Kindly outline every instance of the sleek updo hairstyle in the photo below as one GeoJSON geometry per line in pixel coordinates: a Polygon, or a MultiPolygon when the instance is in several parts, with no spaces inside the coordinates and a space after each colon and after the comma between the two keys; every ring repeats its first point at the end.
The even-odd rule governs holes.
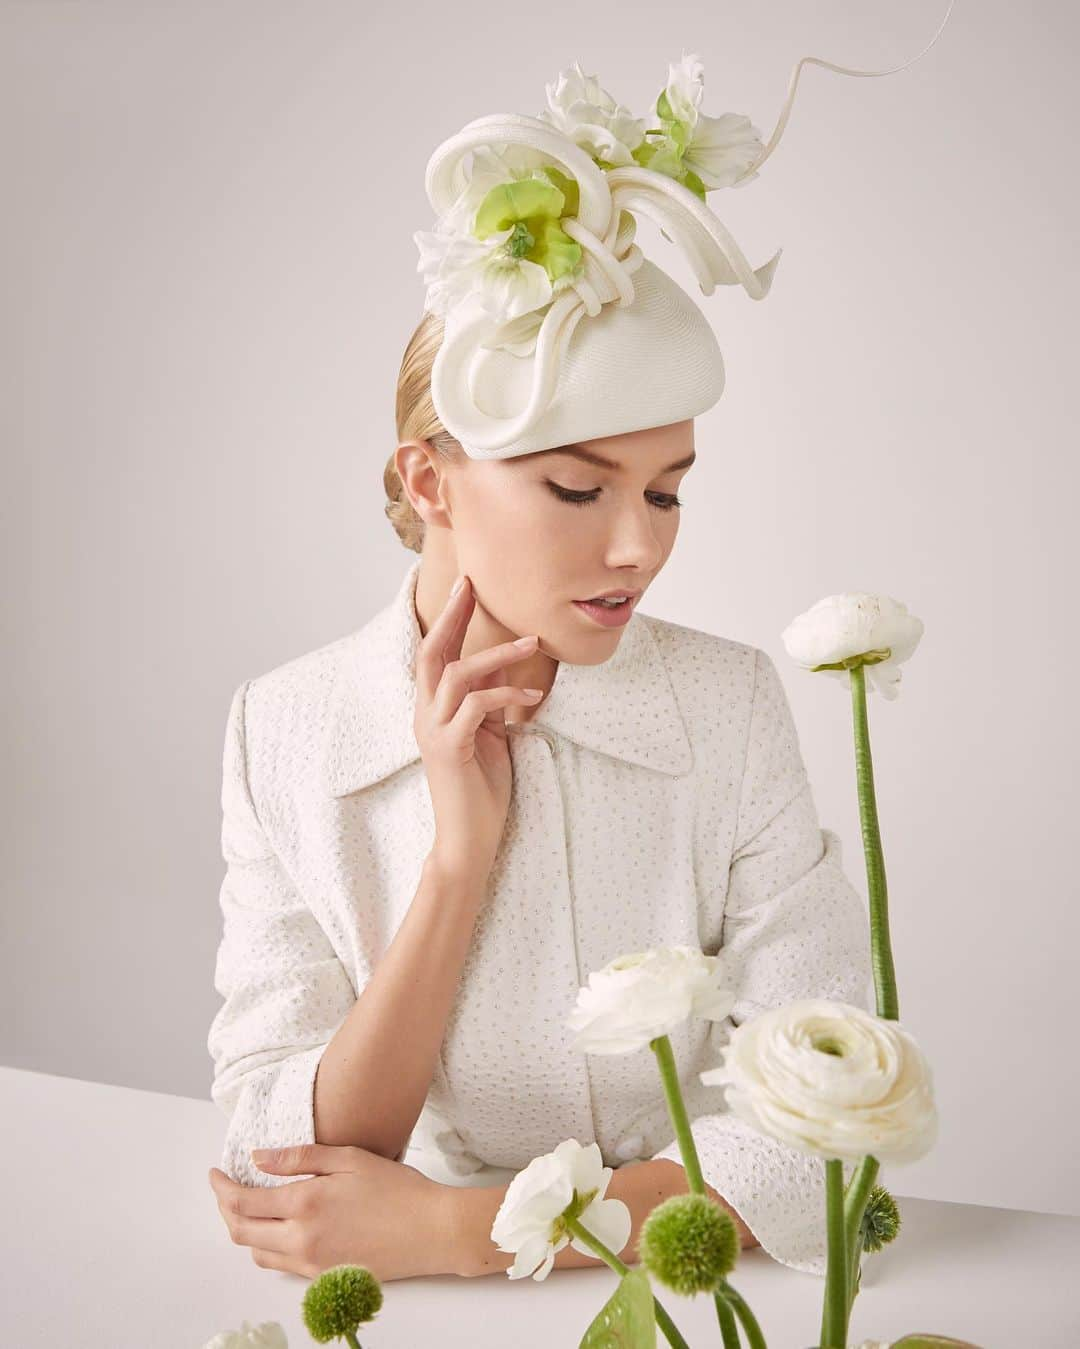
{"type": "MultiPolygon", "coordinates": [[[[396,397],[395,419],[398,444],[413,440],[428,441],[439,455],[450,462],[459,460],[464,453],[459,442],[444,428],[435,411],[431,395],[431,373],[434,360],[443,340],[443,322],[442,317],[426,310],[406,347],[399,372],[396,397]]],[[[384,510],[404,546],[418,553],[422,552],[425,524],[414,509],[405,491],[392,452],[384,470],[384,484],[387,500],[384,510]]]]}

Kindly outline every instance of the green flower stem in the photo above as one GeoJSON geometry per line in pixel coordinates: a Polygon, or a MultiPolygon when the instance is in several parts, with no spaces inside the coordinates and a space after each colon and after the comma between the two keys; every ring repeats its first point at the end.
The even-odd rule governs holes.
{"type": "Polygon", "coordinates": [[[676,1134],[690,1193],[705,1195],[705,1187],[695,1143],[679,1085],[676,1067],[670,1039],[666,1034],[649,1041],[656,1056],[668,1110],[676,1134]]]}
{"type": "Polygon", "coordinates": [[[732,1306],[729,1302],[717,1289],[714,1293],[714,1300],[722,1337],[723,1349],[741,1349],[738,1326],[732,1306]]]}
{"type": "Polygon", "coordinates": [[[868,1154],[861,1161],[850,1178],[844,1197],[844,1218],[849,1260],[847,1290],[849,1313],[858,1291],[858,1274],[863,1247],[861,1225],[871,1190],[876,1180],[880,1166],[878,1159],[868,1154]]]}
{"type": "MultiPolygon", "coordinates": [[[[665,1034],[648,1042],[656,1057],[668,1110],[675,1132],[690,1193],[705,1195],[705,1185],[690,1123],[682,1096],[670,1038],[665,1034]]],[[[713,1298],[725,1349],[739,1349],[738,1333],[731,1307],[722,1292],[714,1290],[713,1298]]]]}
{"type": "MultiPolygon", "coordinates": [[[[616,1254],[611,1251],[593,1234],[583,1227],[579,1219],[564,1215],[563,1221],[567,1229],[571,1232],[621,1277],[629,1272],[629,1268],[616,1254]]],[[[654,1308],[656,1321],[673,1349],[690,1349],[666,1311],[654,1294],[654,1308]]]]}
{"type": "Polygon", "coordinates": [[[871,953],[877,1000],[877,1014],[884,1019],[899,1020],[898,998],[888,922],[887,885],[876,803],[867,715],[864,666],[860,664],[850,669],[856,769],[860,817],[868,883],[871,937],[871,953]]]}
{"type": "Polygon", "coordinates": [[[359,1343],[354,1333],[350,1331],[346,1330],[343,1332],[349,1349],[360,1349],[359,1343]]]}
{"type": "MultiPolygon", "coordinates": [[[[889,928],[887,884],[876,801],[868,723],[864,665],[860,663],[849,669],[851,688],[857,788],[869,897],[871,948],[871,958],[875,982],[877,1014],[884,1019],[899,1020],[898,995],[889,928]]],[[[880,1165],[874,1156],[865,1156],[849,1181],[844,1203],[849,1262],[848,1300],[849,1310],[857,1293],[856,1273],[861,1259],[861,1223],[869,1193],[877,1177],[880,1165]]]]}
{"type": "Polygon", "coordinates": [[[827,1209],[827,1265],[825,1295],[820,1340],[822,1349],[845,1349],[847,1342],[848,1303],[847,1284],[849,1263],[844,1214],[843,1162],[838,1158],[828,1158],[824,1161],[827,1209]]]}
{"type": "Polygon", "coordinates": [[[749,1349],[767,1349],[766,1342],[760,1327],[749,1306],[738,1292],[725,1280],[720,1284],[720,1291],[733,1307],[742,1323],[749,1349]]]}

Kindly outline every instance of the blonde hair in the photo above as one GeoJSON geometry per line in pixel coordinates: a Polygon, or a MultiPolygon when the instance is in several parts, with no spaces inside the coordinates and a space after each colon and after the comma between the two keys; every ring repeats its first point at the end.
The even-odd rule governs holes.
{"type": "MultiPolygon", "coordinates": [[[[413,440],[428,441],[439,455],[448,461],[456,461],[463,453],[460,443],[444,428],[436,413],[431,396],[431,373],[433,362],[443,340],[443,320],[437,315],[426,310],[406,346],[399,372],[396,397],[395,418],[398,444],[413,440]]],[[[411,504],[395,464],[396,448],[385,466],[383,477],[387,500],[384,510],[404,546],[418,553],[422,551],[425,529],[424,523],[411,504]]]]}

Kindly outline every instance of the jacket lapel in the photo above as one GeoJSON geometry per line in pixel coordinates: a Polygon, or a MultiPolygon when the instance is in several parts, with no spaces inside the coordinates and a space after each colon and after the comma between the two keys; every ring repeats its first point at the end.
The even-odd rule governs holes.
{"type": "MultiPolygon", "coordinates": [[[[329,791],[337,798],[371,785],[421,758],[412,728],[415,705],[414,660],[421,636],[414,600],[420,560],[412,562],[392,601],[359,630],[343,640],[342,659],[331,696],[324,750],[325,777],[329,791]]],[[[648,616],[636,612],[630,619],[611,658],[598,665],[559,664],[552,689],[529,725],[543,726],[585,748],[671,775],[682,775],[693,766],[693,751],[671,681],[648,616]]]]}

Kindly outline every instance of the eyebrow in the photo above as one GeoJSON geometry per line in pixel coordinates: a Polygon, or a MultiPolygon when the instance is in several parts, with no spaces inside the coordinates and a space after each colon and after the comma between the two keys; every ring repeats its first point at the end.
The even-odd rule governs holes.
{"type": "MultiPolygon", "coordinates": [[[[622,464],[604,457],[578,444],[573,444],[546,451],[549,454],[565,454],[602,468],[619,471],[623,468],[622,464]]],[[[681,469],[690,467],[696,461],[696,451],[692,450],[689,455],[669,465],[660,471],[661,474],[675,471],[681,469]]]]}

